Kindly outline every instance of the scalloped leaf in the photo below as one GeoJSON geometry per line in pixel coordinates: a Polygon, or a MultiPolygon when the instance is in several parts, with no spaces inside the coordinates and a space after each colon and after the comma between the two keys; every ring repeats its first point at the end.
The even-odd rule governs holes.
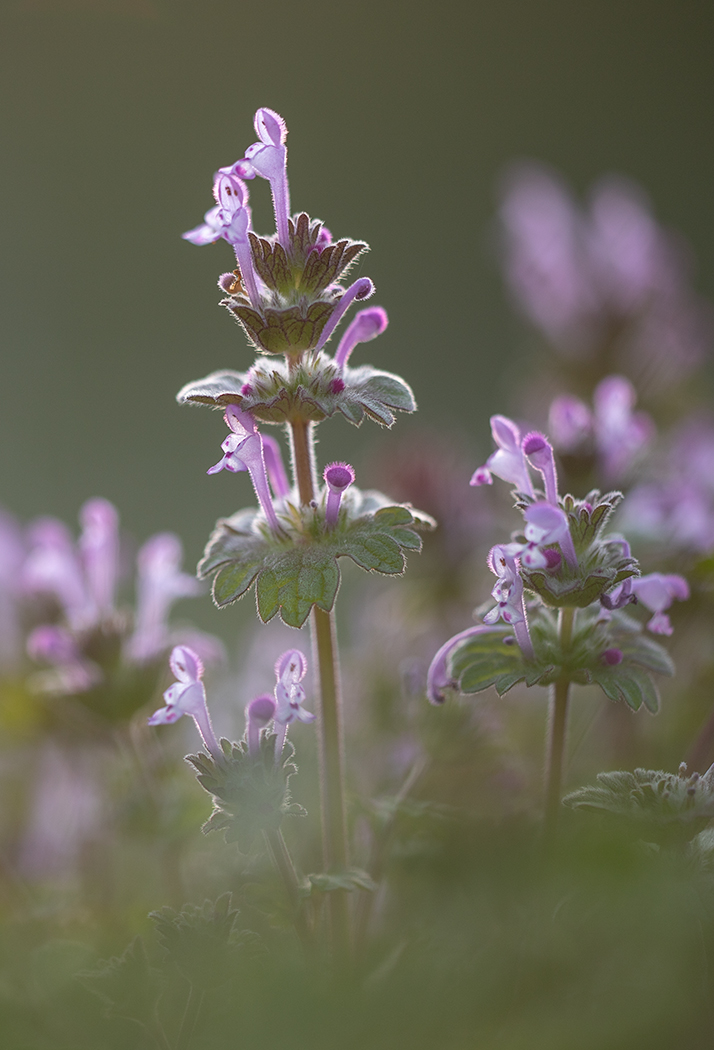
{"type": "Polygon", "coordinates": [[[348,557],[363,569],[387,575],[401,574],[405,567],[405,551],[420,551],[421,540],[415,529],[435,528],[434,520],[403,505],[383,505],[385,498],[378,493],[362,493],[351,489],[335,530],[325,531],[323,509],[295,508],[282,519],[289,523],[285,535],[275,536],[268,531],[258,510],[242,511],[232,517],[218,522],[197,570],[200,578],[214,574],[213,599],[222,608],[245,595],[255,580],[258,614],[265,623],[278,613],[287,625],[298,628],[303,625],[314,605],[328,612],[332,607],[341,582],[337,558],[348,557]]]}
{"type": "Polygon", "coordinates": [[[632,710],[637,711],[643,704],[652,714],[656,714],[659,708],[659,694],[655,683],[643,668],[624,662],[613,667],[601,666],[591,672],[592,681],[599,685],[609,699],[626,703],[632,710]]]}

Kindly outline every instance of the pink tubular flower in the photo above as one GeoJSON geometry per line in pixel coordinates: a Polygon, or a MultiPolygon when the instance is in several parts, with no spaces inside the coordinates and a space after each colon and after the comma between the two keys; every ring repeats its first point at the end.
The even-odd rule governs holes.
{"type": "Polygon", "coordinates": [[[59,673],[58,690],[65,694],[84,693],[102,681],[102,672],[97,665],[83,656],[75,639],[70,631],[58,625],[41,625],[32,631],[27,640],[27,653],[33,661],[50,665],[59,673]]]}
{"type": "Polygon", "coordinates": [[[276,702],[271,695],[263,694],[252,700],[245,708],[246,724],[247,729],[246,734],[249,754],[257,754],[260,743],[260,730],[268,726],[274,718],[276,711],[276,702]]]}
{"type": "Polygon", "coordinates": [[[388,324],[387,312],[382,307],[371,307],[357,312],[355,316],[343,334],[334,357],[335,364],[341,369],[345,367],[354,348],[357,344],[366,342],[375,338],[385,330],[388,324]]]}
{"type": "Polygon", "coordinates": [[[632,580],[632,589],[639,601],[655,614],[647,624],[648,629],[654,633],[667,635],[671,635],[673,631],[669,618],[664,611],[671,605],[674,600],[687,600],[690,594],[689,585],[683,577],[678,575],[665,575],[658,573],[654,573],[632,580]]]}
{"type": "Polygon", "coordinates": [[[517,544],[495,545],[489,553],[488,566],[498,579],[491,592],[498,604],[483,617],[484,623],[488,625],[494,625],[501,619],[514,628],[516,639],[525,658],[532,659],[534,654],[529,632],[523,594],[523,583],[519,574],[516,558],[522,547],[517,544]]]}
{"type": "Polygon", "coordinates": [[[643,412],[633,412],[637,396],[634,386],[624,376],[612,375],[601,381],[596,388],[593,395],[594,415],[593,425],[596,447],[602,463],[602,469],[608,481],[615,481],[627,473],[635,459],[651,441],[655,432],[654,424],[650,416],[643,412]]]}
{"type": "Polygon", "coordinates": [[[530,432],[523,440],[522,446],[523,452],[529,463],[543,476],[546,500],[556,508],[558,504],[558,487],[556,466],[552,447],[545,436],[538,432],[530,432]]]}
{"type": "Polygon", "coordinates": [[[111,613],[114,608],[116,586],[119,573],[119,520],[116,508],[107,499],[95,498],[84,504],[80,512],[80,521],[83,527],[83,531],[79,541],[79,548],[88,592],[95,605],[100,618],[111,613]]]}
{"type": "Polygon", "coordinates": [[[213,191],[217,204],[204,215],[204,223],[183,234],[182,238],[198,245],[203,245],[214,242],[222,237],[233,247],[240,269],[242,278],[252,304],[257,308],[259,304],[257,281],[254,270],[248,233],[251,227],[251,211],[248,205],[248,189],[241,180],[231,173],[230,169],[221,169],[216,175],[213,191]]]}
{"type": "Polygon", "coordinates": [[[198,580],[186,573],[180,571],[183,557],[182,545],[179,537],[172,533],[164,532],[151,537],[140,549],[137,558],[138,577],[137,582],[137,601],[133,634],[128,642],[128,653],[131,659],[140,662],[152,659],[160,655],[169,645],[168,615],[172,604],[180,598],[196,596],[204,590],[198,580]]]}
{"type": "Polygon", "coordinates": [[[275,663],[276,685],[274,691],[276,706],[275,717],[277,736],[275,748],[275,759],[277,764],[281,756],[288,727],[292,723],[296,721],[307,723],[314,721],[316,716],[303,707],[306,697],[304,688],[301,684],[307,670],[307,662],[302,652],[293,648],[283,653],[275,663]]]}
{"type": "Polygon", "coordinates": [[[287,148],[285,143],[288,132],[284,119],[273,110],[263,107],[255,113],[254,125],[259,141],[248,148],[243,159],[236,162],[231,169],[225,169],[244,179],[251,179],[259,176],[267,180],[270,184],[273,201],[278,239],[283,248],[288,252],[290,245],[288,220],[290,216],[290,203],[287,173],[287,148]]]}
{"type": "Polygon", "coordinates": [[[224,416],[225,421],[232,433],[221,443],[224,454],[221,460],[206,472],[213,475],[224,469],[234,472],[248,471],[258,500],[271,528],[276,532],[282,531],[274,509],[268,483],[261,436],[258,431],[253,416],[249,413],[230,403],[226,409],[224,416]]]}
{"type": "MultiPolygon", "coordinates": [[[[353,301],[361,301],[369,298],[374,292],[374,285],[370,278],[364,277],[358,279],[344,291],[323,329],[318,342],[315,348],[315,352],[321,351],[353,301]]],[[[338,288],[341,286],[332,286],[338,288]]]]}
{"type": "Polygon", "coordinates": [[[340,505],[343,493],[355,482],[355,472],[351,465],[343,462],[334,462],[325,467],[323,475],[328,490],[325,509],[325,525],[328,530],[334,528],[338,520],[340,505]]]}
{"type": "Polygon", "coordinates": [[[166,706],[156,711],[148,720],[148,725],[173,724],[183,715],[188,715],[193,718],[206,748],[216,758],[220,760],[222,753],[213,729],[206,701],[205,688],[201,680],[203,675],[203,666],[197,654],[187,646],[176,646],[172,651],[169,662],[171,669],[177,680],[163,694],[166,706]]]}
{"type": "Polygon", "coordinates": [[[553,567],[549,561],[548,552],[541,549],[551,544],[558,543],[570,568],[577,571],[578,563],[572,538],[569,531],[568,519],[564,511],[548,502],[537,502],[528,507],[525,513],[526,525],[524,532],[527,543],[522,549],[520,555],[521,563],[530,569],[547,568],[553,567]]]}
{"type": "Polygon", "coordinates": [[[457,645],[469,638],[483,634],[493,633],[499,631],[498,627],[479,624],[463,631],[454,636],[441,646],[432,660],[428,670],[426,691],[429,701],[433,704],[438,706],[445,702],[445,690],[455,688],[457,684],[448,673],[448,658],[457,645]]]}
{"type": "Polygon", "coordinates": [[[276,439],[269,435],[261,435],[263,447],[263,452],[267,473],[275,499],[282,499],[290,493],[290,485],[284,465],[280,446],[276,439]]]}
{"type": "Polygon", "coordinates": [[[492,473],[513,485],[521,492],[533,498],[534,492],[527,464],[521,445],[521,434],[516,424],[505,416],[493,415],[490,420],[492,434],[498,448],[488,459],[485,465],[474,472],[470,482],[473,487],[492,483],[492,473]]]}
{"type": "Polygon", "coordinates": [[[579,446],[591,436],[592,430],[592,414],[586,404],[578,398],[572,395],[562,395],[554,399],[549,407],[548,428],[555,446],[561,452],[575,452],[579,446]]]}

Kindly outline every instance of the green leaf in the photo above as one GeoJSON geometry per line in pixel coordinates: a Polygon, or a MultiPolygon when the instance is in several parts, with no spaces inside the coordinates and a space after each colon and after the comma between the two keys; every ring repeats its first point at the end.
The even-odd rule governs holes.
{"type": "Polygon", "coordinates": [[[399,574],[404,571],[405,561],[398,542],[390,536],[377,534],[371,535],[361,535],[357,534],[345,543],[343,553],[347,555],[361,567],[367,570],[377,571],[384,574],[399,574]]]}
{"type": "Polygon", "coordinates": [[[255,509],[240,512],[230,518],[220,520],[210,538],[198,571],[201,578],[216,573],[213,588],[214,601],[221,607],[237,601],[257,579],[257,601],[259,616],[266,623],[279,612],[284,622],[293,627],[301,627],[314,604],[327,611],[331,609],[340,584],[339,557],[349,557],[363,569],[389,575],[401,574],[405,567],[405,551],[421,549],[421,540],[415,530],[436,527],[431,517],[403,505],[392,505],[378,492],[363,493],[353,487],[344,498],[337,526],[327,530],[324,520],[324,498],[314,506],[298,508],[287,502],[277,508],[285,530],[278,535],[271,532],[261,513],[255,509]]]}
{"type": "Polygon", "coordinates": [[[610,700],[625,702],[631,709],[637,711],[643,704],[653,714],[659,710],[659,696],[655,684],[646,671],[624,660],[620,665],[597,667],[592,673],[592,680],[601,687],[610,700]]]}
{"type": "Polygon", "coordinates": [[[340,584],[340,574],[334,558],[318,549],[308,548],[289,552],[273,569],[264,569],[259,576],[257,587],[257,599],[258,611],[263,622],[267,622],[280,610],[281,617],[287,625],[298,628],[302,626],[307,618],[314,604],[328,612],[332,607],[340,584]]]}
{"type": "Polygon", "coordinates": [[[508,644],[504,639],[512,636],[511,629],[506,628],[501,632],[490,632],[486,634],[473,636],[457,648],[451,657],[451,671],[461,693],[470,694],[481,692],[490,686],[499,683],[498,693],[505,692],[525,676],[526,669],[519,647],[515,644],[508,644]]]}
{"type": "Polygon", "coordinates": [[[221,569],[214,581],[213,588],[213,596],[216,603],[219,607],[232,603],[242,596],[251,586],[259,572],[262,564],[261,560],[258,559],[246,562],[235,562],[221,569]]]}

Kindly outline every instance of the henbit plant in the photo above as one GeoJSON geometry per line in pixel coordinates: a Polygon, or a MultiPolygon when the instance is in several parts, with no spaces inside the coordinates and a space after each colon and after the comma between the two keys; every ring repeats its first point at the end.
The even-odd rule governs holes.
{"type": "Polygon", "coordinates": [[[514,499],[525,520],[525,528],[508,543],[492,547],[487,564],[498,579],[491,593],[497,604],[481,617],[482,622],[450,639],[439,649],[430,666],[427,687],[430,701],[442,704],[449,689],[475,695],[493,685],[501,696],[518,683],[551,687],[546,768],[545,828],[549,840],[555,831],[560,805],[569,698],[571,684],[597,684],[611,701],[626,703],[634,712],[644,705],[653,715],[659,708],[658,692],[651,673],[673,675],[674,665],[664,648],[645,635],[641,623],[624,611],[626,606],[639,601],[655,614],[645,626],[655,634],[672,634],[672,627],[665,611],[675,599],[684,600],[690,595],[685,578],[675,575],[641,574],[626,539],[603,531],[622,494],[591,492],[582,500],[559,495],[556,465],[552,447],[545,435],[535,431],[522,438],[518,426],[506,417],[493,416],[490,423],[498,449],[473,475],[471,485],[491,484],[494,474],[515,485],[514,499]],[[543,492],[534,487],[531,469],[541,475],[543,492]]]}
{"type": "MultiPolygon", "coordinates": [[[[360,277],[346,288],[339,282],[368,245],[345,237],[335,241],[320,220],[290,212],[285,121],[271,109],[259,108],[254,119],[258,139],[239,161],[216,172],[213,189],[216,204],[185,238],[198,245],[225,239],[234,249],[238,268],[219,277],[223,305],[239,323],[258,357],[246,371],[222,370],[182,387],[178,402],[222,408],[230,434],[223,443],[223,458],[207,473],[248,471],[260,506],[242,510],[218,522],[199,566],[199,577],[213,576],[213,598],[221,608],[238,600],[255,584],[258,614],[264,623],[278,614],[290,627],[301,628],[310,617],[317,680],[324,879],[337,881],[329,897],[332,949],[339,958],[349,955],[351,938],[349,910],[343,889],[352,886],[344,797],[344,758],[340,670],[333,610],[340,581],[339,557],[349,557],[364,570],[391,575],[404,573],[406,552],[421,550],[418,530],[434,528],[432,518],[373,491],[361,492],[354,484],[354,470],[347,464],[331,463],[324,470],[324,488],[317,484],[315,426],[338,412],[357,427],[366,416],[390,428],[398,411],[412,412],[417,408],[410,388],[399,376],[364,365],[352,368],[348,362],[356,345],[377,337],[387,327],[387,315],[380,306],[360,310],[345,331],[332,358],[324,348],[351,304],[369,298],[375,289],[368,277],[360,277]],[[257,176],[270,182],[277,232],[265,238],[253,232],[246,180],[257,176]],[[258,423],[283,426],[290,446],[292,485],[283,466],[278,442],[260,433],[258,423]]],[[[221,747],[202,730],[209,755],[199,757],[200,780],[207,786],[206,761],[222,775],[228,762],[255,758],[256,731],[250,722],[245,747],[221,747]]],[[[277,865],[295,872],[283,846],[271,843],[277,865]]]]}

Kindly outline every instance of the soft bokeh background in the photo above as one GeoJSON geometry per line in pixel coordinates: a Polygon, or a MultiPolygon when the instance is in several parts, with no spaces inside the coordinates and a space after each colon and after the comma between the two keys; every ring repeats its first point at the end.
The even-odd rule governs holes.
{"type": "MultiPolygon", "coordinates": [[[[293,206],[323,218],[335,233],[365,238],[373,251],[362,263],[392,321],[385,336],[357,356],[409,378],[421,406],[419,422],[462,431],[473,449],[474,465],[489,448],[486,415],[506,407],[507,391],[527,342],[508,308],[495,261],[493,218],[499,176],[513,159],[535,157],[561,170],[580,192],[604,172],[621,172],[646,186],[661,220],[682,230],[697,252],[699,290],[714,293],[713,11],[704,5],[653,0],[488,0],[478,3],[364,0],[357,6],[317,0],[232,0],[5,0],[0,18],[0,170],[2,241],[2,310],[0,502],[23,518],[49,511],[72,521],[85,498],[99,493],[113,500],[137,538],[167,526],[181,532],[193,562],[214,519],[249,500],[247,477],[205,477],[225,432],[219,415],[177,407],[173,395],[183,383],[218,367],[245,367],[252,360],[241,333],[217,303],[216,275],[232,264],[227,244],[198,249],[179,239],[209,207],[212,170],[237,158],[252,140],[252,113],[262,103],[278,109],[288,121],[293,206]]],[[[321,428],[323,454],[361,457],[396,440],[367,423],[362,437],[340,419],[321,428]]],[[[252,188],[256,228],[271,230],[267,185],[252,188]]]]}

